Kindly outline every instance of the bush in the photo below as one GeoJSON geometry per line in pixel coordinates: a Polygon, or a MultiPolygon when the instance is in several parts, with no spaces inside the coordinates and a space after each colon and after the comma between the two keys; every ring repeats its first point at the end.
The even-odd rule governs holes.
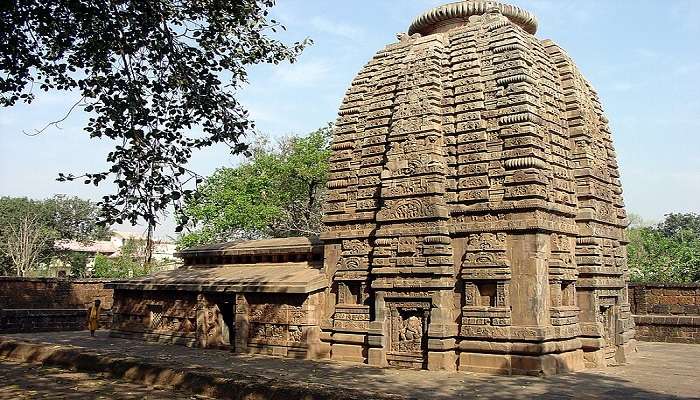
{"type": "Polygon", "coordinates": [[[664,221],[654,226],[643,226],[628,228],[628,237],[630,242],[627,247],[628,258],[631,280],[638,282],[658,282],[683,283],[700,282],[700,215],[690,213],[686,214],[667,214],[664,221]]]}
{"type": "Polygon", "coordinates": [[[162,269],[170,263],[156,261],[149,263],[143,263],[143,241],[130,239],[121,247],[119,256],[112,259],[101,254],[97,254],[94,261],[94,267],[93,276],[104,278],[132,278],[144,276],[162,269]]]}

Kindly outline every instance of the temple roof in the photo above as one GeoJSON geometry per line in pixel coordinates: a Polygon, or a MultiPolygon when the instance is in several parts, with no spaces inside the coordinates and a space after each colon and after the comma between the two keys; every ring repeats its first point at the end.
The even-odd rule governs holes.
{"type": "Polygon", "coordinates": [[[108,287],[114,289],[149,290],[178,290],[212,292],[240,292],[307,293],[325,288],[329,282],[321,270],[312,268],[305,262],[295,262],[297,263],[247,264],[216,266],[186,266],[173,270],[160,272],[146,277],[111,283],[108,287]]]}
{"type": "Polygon", "coordinates": [[[313,242],[305,237],[290,237],[286,238],[265,239],[244,241],[234,241],[203,246],[193,247],[181,251],[176,255],[180,256],[211,255],[217,256],[224,255],[246,255],[281,254],[300,253],[321,252],[322,250],[320,243],[313,242]]]}

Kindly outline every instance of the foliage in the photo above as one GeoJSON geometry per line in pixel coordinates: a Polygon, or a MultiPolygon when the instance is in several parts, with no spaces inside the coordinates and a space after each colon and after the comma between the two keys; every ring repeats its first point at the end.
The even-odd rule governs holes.
{"type": "Polygon", "coordinates": [[[658,230],[667,236],[672,236],[680,234],[683,231],[689,231],[695,235],[700,235],[700,215],[693,213],[671,213],[666,215],[664,220],[658,226],[658,230]]]}
{"type": "Polygon", "coordinates": [[[120,249],[119,255],[115,258],[109,258],[101,254],[95,256],[94,263],[93,276],[104,278],[131,278],[144,276],[162,269],[166,263],[153,261],[148,263],[144,263],[144,249],[146,245],[144,240],[128,239],[120,249]]]}
{"type": "Polygon", "coordinates": [[[241,238],[300,236],[317,237],[321,227],[321,202],[327,178],[331,129],[330,125],[311,133],[305,137],[292,137],[283,139],[277,146],[270,146],[265,138],[253,147],[251,157],[236,168],[221,168],[208,178],[200,188],[196,196],[187,202],[183,214],[193,222],[188,226],[192,231],[180,237],[179,246],[186,247],[241,238]]]}
{"type": "Polygon", "coordinates": [[[92,138],[113,140],[115,145],[107,157],[109,169],[99,172],[89,172],[82,175],[60,174],[59,180],[84,179],[84,183],[97,185],[109,179],[115,183],[116,191],[98,202],[102,219],[107,223],[138,222],[141,218],[148,222],[150,234],[159,217],[170,204],[179,211],[182,199],[189,196],[188,182],[201,178],[185,167],[194,151],[218,143],[227,144],[234,153],[246,149],[240,138],[254,127],[247,112],[235,98],[236,90],[247,81],[246,68],[254,64],[293,61],[309,42],[305,41],[287,45],[271,37],[271,33],[282,27],[267,16],[274,0],[202,1],[178,0],[104,0],[82,1],[60,0],[10,0],[0,5],[0,106],[12,106],[19,101],[29,103],[34,99],[33,87],[43,90],[78,90],[81,98],[69,111],[77,108],[91,114],[85,130],[92,138]]]}
{"type": "Polygon", "coordinates": [[[111,275],[117,275],[112,270],[112,264],[108,257],[99,253],[95,255],[93,263],[93,271],[92,275],[95,277],[103,277],[111,275]]]}
{"type": "Polygon", "coordinates": [[[72,239],[85,242],[87,241],[101,239],[108,239],[110,235],[109,229],[104,225],[99,223],[99,210],[94,202],[76,197],[69,197],[62,195],[57,195],[42,201],[42,205],[44,218],[48,227],[55,231],[55,236],[62,239],[72,239]]]}
{"type": "Polygon", "coordinates": [[[641,226],[628,229],[628,238],[630,242],[627,246],[628,262],[632,280],[640,282],[673,282],[677,283],[700,282],[700,215],[692,213],[682,214],[673,214],[668,214],[661,223],[651,226],[641,226]]]}
{"type": "Polygon", "coordinates": [[[64,262],[70,265],[70,274],[72,277],[76,277],[80,278],[88,276],[87,265],[91,256],[87,252],[68,251],[61,255],[60,259],[64,262]]]}
{"type": "Polygon", "coordinates": [[[5,236],[4,251],[6,255],[11,261],[17,276],[23,277],[42,260],[46,249],[49,248],[52,242],[45,227],[41,225],[38,216],[29,214],[21,217],[16,224],[12,224],[7,227],[7,235],[5,236]]]}
{"type": "Polygon", "coordinates": [[[54,241],[59,239],[76,240],[85,242],[108,237],[108,230],[103,226],[97,224],[98,214],[98,209],[94,203],[76,197],[57,196],[44,200],[34,200],[18,197],[0,197],[0,268],[5,267],[4,271],[0,269],[0,273],[10,274],[26,273],[36,268],[39,263],[45,262],[54,255],[65,256],[56,251],[53,246],[54,241]],[[30,238],[37,233],[36,239],[23,245],[17,242],[19,237],[30,238]],[[28,257],[32,254],[29,264],[24,263],[30,258],[23,257],[17,258],[19,251],[28,257]]]}

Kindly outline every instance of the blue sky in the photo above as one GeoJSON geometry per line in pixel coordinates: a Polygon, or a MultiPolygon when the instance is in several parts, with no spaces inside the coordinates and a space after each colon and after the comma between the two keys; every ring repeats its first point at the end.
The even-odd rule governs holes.
{"type": "MultiPolygon", "coordinates": [[[[694,0],[585,0],[511,0],[516,4],[536,14],[539,22],[538,37],[552,39],[566,50],[599,93],[611,126],[621,172],[627,210],[650,220],[658,220],[667,212],[700,211],[700,1],[694,0]]],[[[279,0],[273,16],[287,26],[287,32],[280,37],[288,42],[310,37],[316,42],[304,52],[295,65],[257,66],[251,70],[250,84],[240,92],[240,97],[250,111],[258,129],[274,137],[309,132],[333,120],[345,90],[359,69],[383,46],[394,41],[396,33],[406,31],[412,19],[426,9],[445,2],[424,0],[329,1],[303,0],[279,0]]],[[[58,193],[97,199],[110,189],[55,181],[58,172],[98,171],[105,167],[104,157],[112,144],[90,139],[81,131],[87,116],[75,111],[59,128],[51,128],[39,136],[24,135],[62,116],[77,98],[75,93],[47,93],[30,106],[22,105],[0,111],[0,195],[42,198],[58,193]]],[[[202,151],[193,158],[192,168],[207,176],[217,167],[235,165],[237,161],[222,147],[202,151]]],[[[172,233],[172,222],[167,221],[160,230],[161,235],[172,233]]]]}

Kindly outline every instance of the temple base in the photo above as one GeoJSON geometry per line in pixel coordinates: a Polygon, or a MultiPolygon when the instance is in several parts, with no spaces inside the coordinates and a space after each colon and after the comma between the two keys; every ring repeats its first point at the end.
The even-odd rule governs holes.
{"type": "Polygon", "coordinates": [[[625,363],[637,353],[637,341],[634,339],[628,339],[624,344],[615,346],[614,348],[596,348],[584,347],[584,360],[586,368],[603,368],[609,366],[620,365],[625,363]]]}
{"type": "Polygon", "coordinates": [[[462,352],[459,356],[459,371],[465,371],[505,375],[523,375],[546,376],[583,370],[585,368],[584,363],[583,351],[578,350],[568,352],[555,354],[548,354],[536,356],[531,356],[507,354],[494,354],[462,352]]]}

